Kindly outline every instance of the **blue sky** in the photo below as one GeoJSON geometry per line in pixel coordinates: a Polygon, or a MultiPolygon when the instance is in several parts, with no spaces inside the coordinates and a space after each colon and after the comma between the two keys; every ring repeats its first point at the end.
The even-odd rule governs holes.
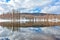
{"type": "Polygon", "coordinates": [[[37,0],[39,1],[35,0],[0,0],[0,4],[1,2],[0,7],[0,15],[3,11],[4,12],[12,11],[12,9],[19,10],[21,12],[28,12],[29,14],[29,12],[33,13],[37,12],[35,13],[48,13],[59,14],[60,12],[60,0],[37,0]],[[3,5],[3,6],[2,7],[2,5],[3,5]],[[21,11],[21,9],[22,9],[22,10],[21,11]]]}
{"type": "Polygon", "coordinates": [[[6,0],[6,2],[9,2],[11,0],[6,0]]]}

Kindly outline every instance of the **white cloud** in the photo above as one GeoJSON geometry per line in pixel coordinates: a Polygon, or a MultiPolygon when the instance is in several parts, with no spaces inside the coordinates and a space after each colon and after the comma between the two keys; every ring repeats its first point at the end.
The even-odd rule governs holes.
{"type": "Polygon", "coordinates": [[[50,7],[43,7],[45,8],[40,11],[43,13],[51,13],[56,14],[60,14],[60,6],[52,6],[50,7]]]}
{"type": "Polygon", "coordinates": [[[60,1],[55,2],[49,4],[51,5],[49,5],[44,7],[41,11],[41,13],[47,13],[56,14],[60,14],[60,1]]]}
{"type": "MultiPolygon", "coordinates": [[[[54,2],[56,1],[52,0],[37,0],[39,1],[33,0],[34,1],[30,0],[9,0],[11,1],[7,3],[5,2],[1,2],[2,6],[3,4],[3,3],[8,6],[10,7],[7,8],[9,11],[11,7],[11,9],[15,9],[24,8],[29,10],[27,10],[26,11],[30,12],[28,11],[30,10],[34,10],[32,9],[36,6],[40,6],[41,8],[49,5],[54,2]]],[[[4,10],[6,11],[6,9],[4,10]]],[[[0,7],[1,7],[1,6],[0,5],[0,7]]],[[[6,6],[5,5],[5,7],[6,7],[6,6]]],[[[25,10],[24,10],[24,11],[25,11],[25,10]]]]}
{"type": "Polygon", "coordinates": [[[0,7],[0,11],[3,11],[4,9],[0,7]]]}

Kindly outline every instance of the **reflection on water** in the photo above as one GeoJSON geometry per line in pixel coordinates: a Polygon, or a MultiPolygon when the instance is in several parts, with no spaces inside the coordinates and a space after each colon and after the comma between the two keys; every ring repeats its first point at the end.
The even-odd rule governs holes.
{"type": "MultiPolygon", "coordinates": [[[[43,28],[39,27],[41,28],[31,28],[33,27],[24,28],[20,27],[22,28],[18,28],[14,27],[14,31],[13,28],[9,27],[1,27],[0,25],[0,39],[3,40],[60,40],[59,38],[60,38],[59,34],[60,35],[59,31],[60,32],[58,28],[56,27],[52,27],[46,28],[48,27],[43,28]]],[[[59,28],[60,28],[60,27],[59,26],[59,28]]]]}

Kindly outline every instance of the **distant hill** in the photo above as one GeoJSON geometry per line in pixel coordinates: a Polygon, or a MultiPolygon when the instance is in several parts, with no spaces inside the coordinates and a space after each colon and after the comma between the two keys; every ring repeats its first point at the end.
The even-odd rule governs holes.
{"type": "Polygon", "coordinates": [[[7,14],[2,14],[0,15],[0,19],[14,19],[12,18],[16,19],[14,18],[19,19],[21,14],[28,15],[40,16],[38,15],[42,16],[47,14],[45,13],[5,13],[7,14]]]}

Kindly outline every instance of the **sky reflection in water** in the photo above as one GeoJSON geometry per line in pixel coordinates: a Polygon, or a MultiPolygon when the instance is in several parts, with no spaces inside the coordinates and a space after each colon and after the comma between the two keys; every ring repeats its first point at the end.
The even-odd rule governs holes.
{"type": "Polygon", "coordinates": [[[60,35],[59,31],[60,33],[59,28],[58,30],[56,26],[56,28],[52,27],[48,28],[47,27],[43,28],[31,28],[33,27],[25,28],[18,28],[18,30],[11,31],[13,30],[11,29],[9,29],[5,27],[0,27],[0,39],[10,40],[8,39],[13,40],[56,40],[57,37],[57,39],[60,38],[59,34],[60,35]]]}

